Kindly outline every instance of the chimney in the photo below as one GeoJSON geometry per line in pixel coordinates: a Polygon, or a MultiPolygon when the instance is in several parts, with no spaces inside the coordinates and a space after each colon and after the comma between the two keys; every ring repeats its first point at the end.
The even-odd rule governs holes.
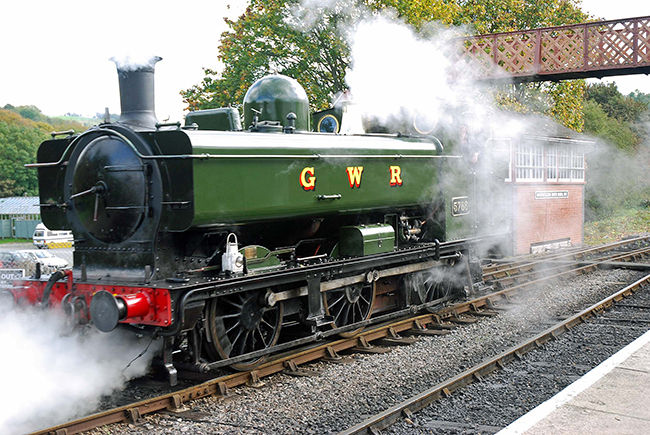
{"type": "Polygon", "coordinates": [[[158,121],[155,115],[154,106],[154,72],[155,64],[163,58],[155,56],[150,58],[147,62],[137,64],[129,62],[128,57],[126,60],[110,59],[116,64],[119,80],[121,107],[120,123],[127,124],[133,127],[137,127],[149,129],[155,129],[155,126],[158,121]]]}

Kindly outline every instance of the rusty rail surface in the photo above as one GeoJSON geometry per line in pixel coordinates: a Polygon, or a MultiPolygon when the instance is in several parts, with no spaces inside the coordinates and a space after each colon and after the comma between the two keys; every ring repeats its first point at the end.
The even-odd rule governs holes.
{"type": "Polygon", "coordinates": [[[91,415],[53,427],[33,432],[34,434],[71,435],[113,423],[138,423],[143,415],[166,409],[173,410],[180,410],[185,403],[207,396],[218,396],[227,397],[229,388],[242,385],[259,383],[261,378],[287,370],[295,370],[299,365],[323,359],[339,357],[339,353],[350,349],[372,347],[372,342],[384,339],[394,340],[399,338],[399,333],[422,333],[428,330],[434,330],[448,320],[456,320],[462,315],[480,315],[499,305],[500,301],[505,301],[529,287],[534,287],[550,280],[570,276],[587,273],[598,268],[598,262],[544,277],[446,307],[434,313],[423,314],[372,327],[351,338],[341,339],[305,349],[300,349],[273,356],[271,360],[251,371],[235,373],[210,380],[201,384],[163,395],[91,415]]]}
{"type": "Polygon", "coordinates": [[[587,256],[607,252],[618,249],[625,249],[630,245],[641,242],[650,243],[650,236],[640,236],[605,244],[588,247],[574,247],[560,250],[540,256],[539,254],[532,254],[519,256],[512,260],[507,260],[485,265],[482,267],[484,276],[489,276],[512,267],[529,263],[533,263],[539,261],[564,258],[572,258],[576,260],[587,256]]]}
{"type": "Polygon", "coordinates": [[[502,33],[472,36],[455,40],[446,53],[449,58],[460,65],[466,64],[474,66],[474,79],[496,82],[520,83],[534,81],[557,80],[631,74],[648,74],[650,70],[650,16],[594,22],[502,33]]]}
{"type": "Polygon", "coordinates": [[[516,267],[506,271],[504,275],[486,280],[486,282],[498,288],[504,288],[515,284],[534,280],[539,278],[540,274],[557,274],[562,271],[590,265],[596,265],[600,268],[607,269],[612,269],[616,268],[646,271],[650,271],[650,264],[633,262],[630,260],[647,259],[650,255],[650,247],[642,248],[622,254],[621,253],[589,261],[576,258],[571,260],[562,260],[558,259],[545,261],[540,261],[516,267]]]}
{"type": "MultiPolygon", "coordinates": [[[[645,236],[593,247],[567,250],[543,256],[531,257],[500,263],[490,264],[483,267],[483,281],[488,284],[502,287],[515,283],[533,279],[541,272],[548,273],[573,265],[578,266],[587,265],[591,263],[597,263],[602,267],[635,268],[635,264],[629,263],[630,261],[645,258],[650,254],[650,247],[640,248],[631,251],[611,253],[603,257],[586,259],[595,255],[615,251],[619,249],[628,249],[637,243],[647,245],[650,241],[650,237],[645,236]]],[[[639,269],[644,270],[650,267],[647,263],[639,269]]]]}
{"type": "Polygon", "coordinates": [[[650,274],[573,316],[557,324],[526,341],[505,351],[498,355],[475,366],[459,374],[454,377],[400,403],[381,413],[376,415],[353,427],[340,433],[341,435],[373,433],[386,428],[400,420],[403,416],[408,417],[437,400],[450,395],[455,391],[466,386],[503,367],[514,360],[554,339],[575,326],[586,321],[624,298],[629,296],[650,284],[650,274]]]}

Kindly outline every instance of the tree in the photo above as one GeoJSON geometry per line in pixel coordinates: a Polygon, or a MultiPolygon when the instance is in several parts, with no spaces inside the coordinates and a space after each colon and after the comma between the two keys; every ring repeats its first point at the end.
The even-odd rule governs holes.
{"type": "Polygon", "coordinates": [[[609,116],[607,112],[599,103],[592,99],[587,99],[584,104],[585,132],[602,138],[613,144],[618,148],[622,150],[633,151],[639,143],[639,139],[631,129],[629,124],[614,117],[609,116]]]}
{"type": "Polygon", "coordinates": [[[650,107],[650,94],[647,94],[643,93],[637,89],[635,91],[629,94],[628,93],[628,97],[638,102],[645,103],[646,107],[650,107]]]}
{"type": "MultiPolygon", "coordinates": [[[[212,108],[231,104],[240,105],[247,90],[253,82],[271,71],[292,76],[304,86],[314,110],[328,107],[334,93],[346,89],[345,75],[351,64],[350,53],[351,35],[355,26],[362,18],[388,12],[423,36],[431,35],[433,21],[445,25],[472,25],[476,33],[515,30],[543,26],[583,22],[587,16],[580,11],[577,0],[551,0],[544,2],[525,0],[424,0],[420,1],[396,0],[336,0],[327,2],[290,0],[251,0],[250,5],[237,21],[226,20],[231,30],[222,34],[219,56],[225,67],[220,73],[212,69],[205,69],[205,76],[202,82],[181,93],[190,110],[212,108]]],[[[567,125],[580,125],[580,120],[560,120],[567,125]]],[[[556,110],[557,115],[568,111],[556,110]]],[[[569,98],[567,90],[562,98],[569,98]]],[[[466,33],[471,33],[470,27],[466,27],[466,33]]]]}
{"type": "Polygon", "coordinates": [[[636,207],[643,204],[647,207],[647,200],[650,189],[647,176],[647,169],[649,161],[647,147],[641,146],[647,136],[645,125],[649,117],[648,106],[640,92],[635,93],[636,98],[621,95],[615,83],[607,84],[598,83],[587,86],[587,98],[584,104],[585,132],[602,139],[597,141],[597,145],[590,155],[589,178],[585,191],[587,219],[608,216],[618,209],[636,207]]]}
{"type": "Polygon", "coordinates": [[[38,189],[36,171],[26,169],[24,165],[35,161],[36,148],[38,144],[47,138],[47,133],[35,122],[29,119],[23,118],[18,114],[0,108],[0,172],[4,181],[0,184],[0,197],[27,195],[35,195],[38,189]]]}
{"type": "Polygon", "coordinates": [[[580,8],[580,2],[576,0],[548,0],[544,1],[528,0],[459,0],[460,10],[457,21],[453,24],[460,25],[473,24],[476,34],[485,34],[529,29],[579,23],[586,21],[588,17],[580,8]]]}
{"type": "Polygon", "coordinates": [[[36,151],[40,143],[50,138],[49,133],[53,131],[74,129],[76,131],[82,131],[86,128],[77,123],[53,119],[53,125],[44,120],[51,120],[44,115],[34,106],[25,106],[15,107],[7,104],[4,109],[0,109],[0,173],[2,177],[0,181],[0,197],[31,195],[38,195],[38,188],[37,173],[35,169],[25,168],[25,165],[36,161],[36,151]],[[22,116],[21,112],[27,116],[22,116]]]}
{"type": "Polygon", "coordinates": [[[646,142],[648,137],[647,125],[650,120],[650,113],[649,109],[650,95],[644,94],[638,91],[627,96],[620,93],[616,83],[605,84],[597,83],[587,86],[586,96],[587,100],[593,102],[602,111],[602,115],[597,116],[595,110],[585,111],[585,117],[590,116],[586,131],[596,134],[608,140],[619,148],[624,149],[636,149],[641,144],[646,142]]]}
{"type": "Polygon", "coordinates": [[[222,33],[219,58],[224,63],[224,70],[220,74],[210,69],[205,69],[206,76],[202,83],[182,92],[185,101],[192,110],[236,104],[240,105],[247,90],[254,81],[273,71],[291,76],[304,85],[314,109],[326,107],[331,89],[344,89],[344,74],[349,65],[349,49],[340,31],[344,26],[345,21],[353,17],[335,9],[324,12],[321,18],[307,29],[295,19],[299,4],[298,0],[252,0],[251,4],[237,21],[225,20],[233,31],[222,33]]]}
{"type": "Polygon", "coordinates": [[[619,91],[616,83],[610,83],[606,84],[600,83],[591,84],[587,89],[587,98],[599,104],[607,114],[609,116],[623,122],[635,122],[644,111],[648,110],[648,104],[638,100],[630,96],[624,96],[619,91]]]}
{"type": "Polygon", "coordinates": [[[579,132],[583,131],[584,124],[583,103],[586,84],[584,80],[570,80],[554,83],[542,82],[512,85],[503,85],[495,89],[494,97],[497,104],[506,109],[524,113],[530,112],[548,115],[567,127],[579,132]]]}

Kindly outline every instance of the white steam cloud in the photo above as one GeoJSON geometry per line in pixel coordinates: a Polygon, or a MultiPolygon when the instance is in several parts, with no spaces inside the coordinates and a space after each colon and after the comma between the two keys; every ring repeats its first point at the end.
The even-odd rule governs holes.
{"type": "Polygon", "coordinates": [[[103,396],[122,388],[129,379],[144,375],[150,365],[156,342],[152,344],[146,355],[137,359],[125,370],[126,366],[146,348],[151,339],[138,340],[134,335],[120,330],[110,334],[100,333],[94,329],[83,335],[64,335],[66,330],[63,315],[53,312],[38,312],[31,309],[4,312],[0,317],[0,346],[3,350],[0,366],[0,371],[3,375],[2,390],[0,397],[0,434],[20,434],[56,425],[95,410],[103,396]]]}
{"type": "Polygon", "coordinates": [[[126,71],[135,71],[142,68],[147,68],[154,67],[156,63],[162,59],[161,57],[150,54],[129,54],[110,58],[109,60],[114,62],[119,70],[126,71]]]}
{"type": "Polygon", "coordinates": [[[472,123],[486,128],[491,107],[485,92],[472,79],[476,69],[469,63],[453,55],[453,50],[458,50],[458,39],[463,32],[461,28],[444,29],[439,28],[426,32],[433,35],[425,38],[417,35],[401,21],[389,16],[376,16],[359,24],[353,34],[352,53],[352,67],[346,75],[346,80],[353,94],[354,102],[361,112],[378,118],[385,122],[400,115],[404,120],[411,119],[418,113],[423,114],[429,119],[440,122],[451,116],[454,109],[464,113],[471,112],[472,123]]]}
{"type": "Polygon", "coordinates": [[[394,112],[396,107],[421,108],[431,108],[437,100],[455,100],[454,89],[448,85],[446,69],[450,64],[443,54],[439,43],[417,39],[411,30],[403,25],[380,17],[370,21],[363,22],[358,26],[352,47],[353,67],[345,77],[354,95],[355,102],[372,109],[373,114],[386,116],[394,112]]]}

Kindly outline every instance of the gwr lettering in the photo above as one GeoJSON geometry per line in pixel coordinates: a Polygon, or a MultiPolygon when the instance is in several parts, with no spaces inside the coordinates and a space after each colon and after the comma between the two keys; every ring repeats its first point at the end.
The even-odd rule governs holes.
{"type": "Polygon", "coordinates": [[[350,188],[354,188],[355,187],[360,188],[361,179],[363,171],[363,166],[358,166],[356,167],[347,167],[346,169],[348,176],[350,188]]]}
{"type": "Polygon", "coordinates": [[[403,182],[401,176],[401,167],[399,166],[391,166],[389,167],[390,177],[390,186],[401,186],[403,182]]]}
{"type": "MultiPolygon", "coordinates": [[[[311,191],[315,190],[316,176],[314,167],[304,167],[300,174],[299,181],[302,188],[306,191],[311,191]]],[[[364,170],[364,166],[348,166],[346,171],[350,188],[360,188],[362,177],[364,170]]],[[[397,165],[389,166],[390,179],[389,184],[392,187],[403,185],[403,180],[401,174],[401,167],[397,165]]]]}
{"type": "Polygon", "coordinates": [[[316,180],[314,167],[305,167],[302,171],[300,175],[300,183],[302,187],[305,191],[310,191],[315,189],[315,184],[316,180]]]}

